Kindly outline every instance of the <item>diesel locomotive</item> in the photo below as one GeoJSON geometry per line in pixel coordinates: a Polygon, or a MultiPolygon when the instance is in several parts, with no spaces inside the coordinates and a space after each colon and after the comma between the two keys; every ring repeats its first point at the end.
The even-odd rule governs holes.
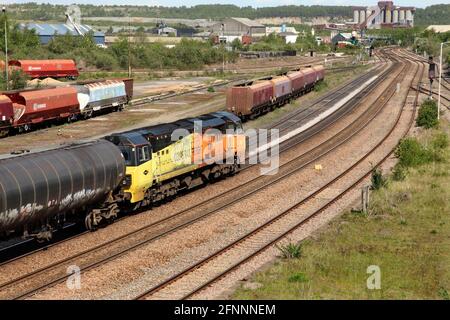
{"type": "Polygon", "coordinates": [[[87,229],[93,230],[105,223],[113,221],[119,214],[135,211],[141,208],[150,208],[153,204],[173,198],[181,192],[232,174],[236,173],[245,155],[246,146],[240,118],[228,112],[216,112],[201,116],[110,135],[98,140],[66,146],[53,150],[44,151],[0,159],[0,238],[5,239],[16,236],[33,237],[39,240],[50,240],[53,232],[69,222],[84,223],[87,229]]]}

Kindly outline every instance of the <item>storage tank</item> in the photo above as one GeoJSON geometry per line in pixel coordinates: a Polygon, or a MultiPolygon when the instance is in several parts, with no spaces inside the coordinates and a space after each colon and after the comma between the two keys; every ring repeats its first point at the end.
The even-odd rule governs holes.
{"type": "Polygon", "coordinates": [[[94,206],[103,201],[109,193],[119,185],[125,174],[125,163],[121,152],[115,145],[105,140],[100,140],[92,142],[63,147],[58,149],[24,155],[0,160],[0,234],[6,234],[13,230],[19,232],[41,226],[47,220],[61,213],[73,213],[82,214],[85,207],[94,206]]]}
{"type": "Polygon", "coordinates": [[[393,12],[393,23],[398,23],[399,21],[399,13],[397,9],[396,8],[393,12]]]}
{"type": "Polygon", "coordinates": [[[406,20],[408,21],[412,21],[413,19],[412,12],[409,8],[407,11],[406,9],[406,20]]]}
{"type": "Polygon", "coordinates": [[[392,23],[392,16],[391,11],[388,7],[386,10],[386,21],[384,22],[388,23],[392,23]]]}
{"type": "Polygon", "coordinates": [[[273,86],[274,98],[279,99],[291,93],[292,88],[290,79],[286,76],[279,76],[281,77],[276,77],[270,80],[273,86]]]}
{"type": "Polygon", "coordinates": [[[365,20],[365,10],[360,10],[360,12],[359,23],[363,23],[365,20]]]}
{"type": "Polygon", "coordinates": [[[355,9],[353,13],[354,15],[354,22],[356,23],[360,23],[359,18],[359,11],[355,9]]]}
{"type": "Polygon", "coordinates": [[[405,21],[405,10],[400,10],[399,15],[399,21],[402,23],[406,22],[405,21]]]}

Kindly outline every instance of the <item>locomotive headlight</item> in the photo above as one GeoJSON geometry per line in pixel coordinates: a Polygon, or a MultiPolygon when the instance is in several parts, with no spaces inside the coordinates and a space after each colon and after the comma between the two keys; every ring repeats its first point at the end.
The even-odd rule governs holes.
{"type": "Polygon", "coordinates": [[[123,180],[122,182],[122,186],[125,187],[130,187],[132,183],[132,175],[128,174],[127,174],[123,180]]]}

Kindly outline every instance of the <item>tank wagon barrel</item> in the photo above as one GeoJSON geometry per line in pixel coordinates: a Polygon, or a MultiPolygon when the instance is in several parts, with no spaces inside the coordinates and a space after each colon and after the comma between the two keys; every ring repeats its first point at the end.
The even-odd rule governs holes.
{"type": "Polygon", "coordinates": [[[99,140],[92,142],[74,145],[58,149],[8,158],[0,160],[0,234],[6,236],[16,231],[23,231],[25,235],[35,231],[42,226],[50,226],[57,221],[65,220],[66,215],[78,213],[95,209],[98,203],[104,203],[112,193],[120,184],[125,175],[125,163],[122,153],[111,143],[105,140],[99,140]]]}

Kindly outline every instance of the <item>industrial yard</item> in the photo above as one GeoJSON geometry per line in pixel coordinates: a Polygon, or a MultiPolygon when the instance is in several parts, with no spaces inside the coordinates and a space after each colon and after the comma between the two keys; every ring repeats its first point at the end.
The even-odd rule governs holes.
{"type": "MultiPolygon", "coordinates": [[[[381,1],[371,6],[328,7],[331,17],[318,15],[311,6],[311,16],[292,17],[292,24],[277,16],[251,19],[243,15],[250,9],[240,8],[243,17],[224,16],[207,19],[185,7],[190,16],[154,18],[150,7],[140,6],[142,16],[123,18],[121,7],[110,6],[110,16],[96,16],[90,7],[42,5],[49,17],[35,22],[29,6],[16,4],[4,11],[3,22],[12,24],[9,49],[3,46],[0,107],[0,300],[143,300],[179,300],[194,303],[209,300],[242,300],[389,299],[448,299],[450,289],[448,180],[450,125],[450,31],[443,25],[428,30],[422,25],[424,9],[381,1]],[[64,8],[65,29],[50,32],[64,8]],[[151,37],[180,38],[172,44],[151,37]],[[198,37],[186,33],[185,26],[197,29],[198,37]],[[23,25],[46,27],[35,33],[23,25]],[[157,29],[147,33],[146,26],[156,23],[157,29]],[[80,8],[89,15],[81,23],[80,8]],[[19,8],[27,19],[16,19],[19,8]]],[[[175,14],[162,6],[158,15],[175,14]]]]}

